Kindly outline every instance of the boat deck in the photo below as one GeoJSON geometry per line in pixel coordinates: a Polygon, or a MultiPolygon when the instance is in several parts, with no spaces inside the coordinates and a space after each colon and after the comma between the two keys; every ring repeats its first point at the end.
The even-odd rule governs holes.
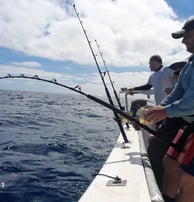
{"type": "Polygon", "coordinates": [[[124,143],[122,136],[120,135],[114,147],[107,160],[100,171],[81,198],[80,198],[79,202],[130,202],[148,202],[152,201],[157,202],[162,202],[163,200],[158,189],[147,157],[143,139],[142,131],[137,131],[131,126],[129,129],[125,128],[125,129],[129,143],[124,143]],[[118,176],[121,180],[121,182],[116,182],[112,179],[106,175],[114,177],[118,176]]]}

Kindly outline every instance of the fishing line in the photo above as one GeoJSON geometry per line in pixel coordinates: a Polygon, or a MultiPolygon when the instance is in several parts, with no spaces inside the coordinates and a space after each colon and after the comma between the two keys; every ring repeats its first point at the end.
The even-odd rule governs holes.
{"type": "MultiPolygon", "coordinates": [[[[114,104],[112,100],[111,96],[107,87],[103,76],[102,77],[102,73],[99,66],[97,59],[90,42],[85,29],[78,13],[76,9],[75,4],[73,4],[73,9],[74,7],[75,12],[80,23],[82,29],[86,38],[88,44],[93,57],[97,68],[99,73],[104,86],[105,91],[110,104],[114,107],[114,104]]],[[[116,121],[118,125],[122,135],[125,142],[129,142],[126,135],[121,122],[120,118],[117,113],[116,111],[113,111],[115,117],[115,121],[116,121]]]]}
{"type": "Polygon", "coordinates": [[[153,130],[147,126],[140,123],[139,121],[128,114],[108,103],[92,95],[88,94],[87,94],[82,91],[81,90],[80,86],[71,87],[60,83],[55,79],[50,80],[41,78],[37,75],[31,76],[27,76],[23,74],[18,75],[14,75],[8,74],[7,76],[1,77],[0,78],[1,79],[29,79],[41,81],[53,84],[58,86],[63,87],[70,90],[80,94],[95,102],[96,102],[106,107],[116,113],[117,113],[122,116],[133,122],[135,122],[140,127],[144,129],[150,133],[151,133],[156,136],[158,135],[158,132],[153,130]]]}
{"type": "MultiPolygon", "coordinates": [[[[97,41],[98,40],[95,40],[98,50],[104,66],[105,70],[106,70],[105,74],[106,76],[106,72],[107,73],[110,83],[112,87],[113,92],[115,96],[117,102],[120,109],[120,110],[124,110],[124,108],[121,104],[120,100],[114,86],[114,84],[110,76],[110,74],[107,67],[106,63],[103,57],[102,51],[100,50],[100,46],[97,41]]],[[[128,129],[129,127],[128,123],[127,122],[126,125],[128,129]]]]}
{"type": "Polygon", "coordinates": [[[103,57],[102,51],[100,50],[100,46],[97,41],[98,40],[95,40],[99,53],[103,63],[105,69],[109,79],[111,85],[116,99],[120,109],[123,110],[124,108],[121,104],[120,100],[114,86],[114,84],[112,80],[106,64],[106,62],[103,57]]]}

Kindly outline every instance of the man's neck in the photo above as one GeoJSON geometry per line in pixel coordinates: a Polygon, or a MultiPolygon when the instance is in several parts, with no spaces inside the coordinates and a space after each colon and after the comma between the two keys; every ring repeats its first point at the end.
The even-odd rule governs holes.
{"type": "Polygon", "coordinates": [[[161,66],[156,69],[155,72],[159,71],[163,66],[162,64],[161,66]]]}

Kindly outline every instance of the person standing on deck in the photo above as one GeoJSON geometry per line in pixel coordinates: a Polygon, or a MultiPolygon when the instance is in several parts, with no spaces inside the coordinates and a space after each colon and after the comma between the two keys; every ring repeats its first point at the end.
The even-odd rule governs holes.
{"type": "Polygon", "coordinates": [[[134,90],[148,90],[152,88],[153,87],[154,92],[154,96],[156,104],[158,104],[167,96],[166,89],[169,88],[174,88],[175,82],[173,78],[173,70],[163,66],[162,59],[159,55],[154,55],[150,57],[149,62],[149,66],[151,71],[153,71],[148,80],[147,84],[140,86],[132,88],[130,88],[127,90],[131,93],[133,93],[134,90]]]}
{"type": "MultiPolygon", "coordinates": [[[[140,86],[128,89],[128,90],[131,94],[135,90],[148,90],[152,88],[153,88],[154,92],[155,103],[158,104],[164,99],[166,98],[170,91],[174,88],[176,81],[174,78],[174,70],[166,66],[166,67],[163,66],[162,59],[159,55],[154,55],[150,57],[149,62],[149,66],[151,71],[153,71],[148,80],[147,84],[140,86]]],[[[154,140],[155,139],[153,135],[149,133],[148,138],[148,156],[150,160],[155,177],[159,188],[161,189],[162,184],[163,180],[163,168],[162,159],[168,147],[166,148],[158,139],[154,140]]],[[[157,123],[155,126],[156,129],[158,129],[158,125],[161,123],[157,123]]]]}
{"type": "MultiPolygon", "coordinates": [[[[152,107],[145,113],[145,119],[150,122],[156,123],[167,118],[178,117],[182,117],[182,123],[178,124],[181,129],[183,125],[190,125],[192,129],[191,133],[193,132],[194,114],[194,56],[193,56],[190,61],[186,64],[180,74],[176,85],[173,91],[160,105],[152,107]]],[[[164,156],[163,162],[164,166],[164,198],[166,202],[175,202],[175,199],[177,196],[178,202],[194,202],[194,154],[191,159],[186,165],[184,164],[178,163],[177,158],[169,153],[164,156]]],[[[194,55],[194,17],[186,21],[186,22],[181,30],[171,34],[174,39],[182,38],[182,43],[185,44],[187,51],[194,55]]],[[[163,132],[160,137],[156,137],[159,139],[164,139],[165,133],[169,133],[169,130],[165,130],[165,123],[163,129],[163,132]]],[[[178,125],[172,121],[169,125],[172,128],[178,125]]],[[[185,157],[189,157],[190,153],[185,153],[185,157]]],[[[194,145],[192,145],[191,149],[194,149],[194,145]]],[[[182,142],[184,146],[185,142],[182,142]]],[[[177,133],[174,131],[170,131],[172,132],[177,133]]]]}
{"type": "MultiPolygon", "coordinates": [[[[169,146],[169,142],[173,140],[172,139],[174,136],[174,132],[171,137],[171,135],[164,136],[163,139],[159,138],[155,138],[155,136],[150,134],[148,140],[149,143],[147,151],[150,162],[152,166],[153,171],[159,188],[162,192],[163,181],[163,177],[164,173],[163,163],[162,160],[169,146]]],[[[163,131],[163,127],[161,130],[160,127],[164,124],[166,128],[166,130],[170,130],[169,131],[173,130],[177,131],[179,128],[179,124],[183,123],[182,122],[182,119],[177,117],[169,119],[166,119],[164,123],[160,122],[159,121],[160,124],[156,123],[158,124],[158,129],[160,132],[160,134],[162,129],[163,131]],[[173,122],[175,126],[172,127],[168,126],[172,121],[174,121],[173,122]]],[[[178,75],[184,66],[188,62],[184,61],[180,61],[182,62],[177,62],[170,65],[169,68],[174,70],[174,79],[176,83],[178,76],[178,75]]],[[[173,88],[167,88],[166,91],[167,94],[170,94],[172,92],[173,88]]]]}

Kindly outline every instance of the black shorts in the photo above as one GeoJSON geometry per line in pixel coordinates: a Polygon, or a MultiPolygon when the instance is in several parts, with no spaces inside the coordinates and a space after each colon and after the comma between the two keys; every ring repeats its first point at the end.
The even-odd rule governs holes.
{"type": "Polygon", "coordinates": [[[165,138],[169,141],[170,140],[172,141],[175,136],[180,128],[182,128],[189,123],[185,121],[181,118],[168,118],[166,119],[162,122],[158,131],[159,132],[159,136],[163,137],[161,138],[165,138]]]}

